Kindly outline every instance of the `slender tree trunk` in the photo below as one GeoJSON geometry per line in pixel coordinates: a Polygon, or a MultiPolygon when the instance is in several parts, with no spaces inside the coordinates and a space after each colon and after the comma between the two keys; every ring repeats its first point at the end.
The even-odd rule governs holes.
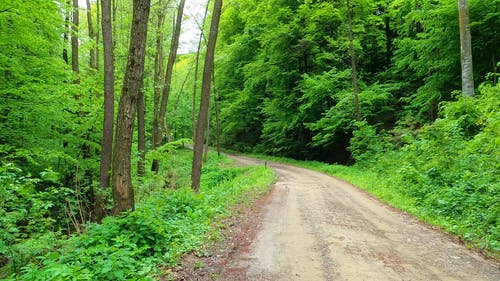
{"type": "Polygon", "coordinates": [[[67,0],[69,1],[65,2],[66,6],[64,12],[64,19],[65,17],[64,23],[64,27],[63,40],[64,44],[62,57],[66,64],[69,64],[68,47],[68,42],[69,38],[68,34],[70,31],[70,23],[72,10],[71,7],[72,7],[71,0],[67,0]]]}
{"type": "Polygon", "coordinates": [[[464,95],[469,96],[474,96],[473,66],[472,60],[471,39],[469,19],[469,15],[468,0],[458,0],[459,19],[460,37],[461,52],[462,82],[462,91],[464,95]]]}
{"type": "MultiPolygon", "coordinates": [[[[168,140],[168,134],[166,122],[166,112],[168,100],[170,94],[171,84],[173,69],[177,53],[178,48],[182,22],[185,0],[181,0],[179,4],[175,26],[174,32],[172,38],[169,56],[167,64],[167,68],[164,82],[164,86],[161,98],[159,117],[160,123],[160,127],[159,131],[166,134],[168,140]]],[[[155,147],[161,146],[161,143],[156,143],[155,147]]],[[[161,141],[161,137],[158,139],[161,141]]]]}
{"type": "Polygon", "coordinates": [[[203,163],[206,163],[207,161],[207,157],[209,148],[210,132],[210,107],[208,110],[206,126],[205,137],[205,141],[203,155],[203,163]]]}
{"type": "Polygon", "coordinates": [[[175,105],[174,110],[177,111],[179,107],[180,99],[181,96],[188,79],[189,78],[191,73],[193,69],[194,64],[190,66],[186,74],[185,78],[184,78],[175,100],[175,105]]]}
{"type": "Polygon", "coordinates": [[[354,43],[352,23],[352,10],[350,0],[347,0],[347,12],[348,22],[349,44],[349,51],[351,58],[352,76],[351,74],[354,94],[354,115],[356,120],[361,120],[361,117],[359,103],[359,90],[357,78],[357,65],[356,56],[354,48],[354,43]]]}
{"type": "MultiPolygon", "coordinates": [[[[179,108],[180,102],[180,98],[184,91],[184,88],[189,78],[194,67],[194,62],[189,68],[184,78],[180,88],[179,89],[175,99],[174,109],[172,114],[173,116],[177,116],[177,113],[179,108]]],[[[177,127],[172,128],[174,134],[173,136],[175,140],[177,137],[177,131],[178,133],[177,127]]]]}
{"type": "Polygon", "coordinates": [[[134,209],[134,194],[131,179],[131,150],[135,113],[139,91],[142,84],[141,82],[143,75],[145,55],[147,29],[150,7],[150,0],[133,0],[133,17],[130,40],[129,54],[118,111],[116,131],[116,135],[114,145],[112,167],[112,182],[115,214],[134,209]]]}
{"type": "Polygon", "coordinates": [[[96,10],[97,25],[95,37],[96,49],[96,69],[98,69],[99,71],[100,65],[100,46],[99,48],[100,42],[100,31],[99,26],[101,21],[100,17],[101,11],[100,4],[100,0],[96,1],[96,6],[97,12],[96,10]]]}
{"type": "Polygon", "coordinates": [[[138,127],[138,145],[139,159],[137,164],[137,168],[138,176],[144,177],[145,173],[145,158],[146,148],[145,125],[145,97],[142,89],[140,89],[138,95],[137,109],[138,127]]]}
{"type": "Polygon", "coordinates": [[[216,123],[216,143],[217,153],[219,157],[221,155],[220,138],[221,129],[220,131],[219,109],[219,105],[218,96],[216,89],[215,76],[215,72],[213,69],[212,74],[213,91],[214,97],[214,104],[216,123]]]}
{"type": "MultiPolygon", "coordinates": [[[[103,36],[104,62],[104,116],[102,142],[101,156],[100,173],[99,182],[102,189],[108,188],[110,184],[110,173],[112,158],[113,132],[114,120],[114,66],[113,41],[111,15],[111,0],[100,0],[102,4],[102,23],[101,21],[103,36]]],[[[104,216],[104,203],[106,198],[102,194],[104,192],[100,192],[96,199],[96,219],[100,222],[104,216]]]]}
{"type": "Polygon", "coordinates": [[[118,5],[117,0],[112,0],[112,31],[115,36],[113,36],[113,46],[116,46],[117,34],[116,30],[117,26],[116,21],[117,15],[117,11],[118,5]]]}
{"type": "Polygon", "coordinates": [[[200,29],[200,35],[199,37],[197,49],[195,62],[194,83],[193,89],[192,110],[192,136],[193,140],[195,139],[196,125],[196,106],[197,88],[198,80],[199,64],[199,60],[204,33],[204,29],[205,23],[207,17],[210,1],[211,0],[207,0],[203,20],[200,29]]]}
{"type": "Polygon", "coordinates": [[[74,73],[75,77],[73,81],[74,84],[78,84],[80,83],[79,74],[79,69],[78,38],[79,17],[79,13],[78,0],[73,0],[73,4],[72,27],[71,41],[72,51],[72,69],[74,73]]]}
{"type": "MultiPolygon", "coordinates": [[[[160,117],[159,113],[160,109],[161,94],[161,90],[163,82],[163,43],[163,27],[165,15],[165,11],[163,7],[158,10],[158,17],[156,39],[156,49],[154,67],[154,78],[153,76],[154,84],[154,109],[152,143],[152,149],[156,149],[160,143],[161,145],[161,140],[160,117]]],[[[159,169],[159,160],[154,159],[152,164],[151,171],[157,173],[159,169]]],[[[162,5],[162,0],[158,1],[160,6],[162,5]]],[[[165,10],[168,3],[171,1],[167,1],[165,5],[165,10]]]]}
{"type": "Polygon", "coordinates": [[[91,47],[89,51],[90,60],[89,63],[90,68],[92,68],[97,69],[96,60],[96,50],[95,43],[96,45],[95,38],[93,25],[92,18],[92,10],[90,2],[90,0],[86,0],[87,12],[87,20],[88,26],[89,38],[94,41],[94,46],[91,47]]]}
{"type": "Polygon", "coordinates": [[[215,49],[217,38],[222,5],[222,0],[215,0],[215,1],[207,47],[207,51],[206,55],[202,80],[202,87],[200,109],[198,116],[197,131],[196,129],[193,153],[194,153],[192,167],[192,171],[191,186],[193,190],[198,191],[200,187],[201,167],[202,166],[203,140],[205,125],[207,121],[208,112],[210,97],[211,75],[213,69],[215,49]]]}

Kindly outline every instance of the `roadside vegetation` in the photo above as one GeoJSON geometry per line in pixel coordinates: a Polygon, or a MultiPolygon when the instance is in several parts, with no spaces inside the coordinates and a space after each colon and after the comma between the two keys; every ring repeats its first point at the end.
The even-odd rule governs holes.
{"type": "Polygon", "coordinates": [[[161,265],[174,266],[183,253],[195,251],[205,244],[217,239],[218,225],[221,219],[231,214],[231,207],[237,204],[248,202],[257,195],[266,192],[274,178],[274,173],[263,167],[237,167],[226,157],[210,153],[207,162],[204,166],[200,192],[196,194],[189,188],[192,151],[185,149],[177,149],[168,154],[168,165],[163,172],[157,175],[150,174],[136,181],[136,210],[119,216],[106,217],[101,224],[90,223],[79,225],[80,233],[68,234],[66,225],[71,223],[63,207],[70,204],[70,197],[62,193],[63,188],[55,188],[45,180],[26,175],[16,167],[3,165],[0,174],[1,209],[0,223],[5,226],[0,242],[0,258],[2,262],[0,277],[9,280],[151,280],[160,273],[161,265]]]}
{"type": "Polygon", "coordinates": [[[414,215],[425,222],[441,227],[446,231],[459,236],[469,245],[484,250],[491,256],[500,257],[500,181],[498,176],[500,171],[500,99],[500,86],[484,85],[476,98],[461,97],[456,101],[442,104],[439,117],[434,123],[424,126],[417,131],[379,131],[363,122],[358,123],[358,129],[351,140],[349,148],[357,162],[354,166],[332,165],[315,161],[300,161],[287,158],[253,155],[258,158],[287,163],[311,169],[339,177],[367,191],[388,204],[414,215]]]}

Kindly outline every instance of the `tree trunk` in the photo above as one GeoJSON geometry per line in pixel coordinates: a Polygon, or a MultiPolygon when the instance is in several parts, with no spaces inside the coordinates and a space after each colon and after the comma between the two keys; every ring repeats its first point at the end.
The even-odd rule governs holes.
{"type": "Polygon", "coordinates": [[[469,20],[469,15],[468,0],[458,0],[459,19],[460,37],[461,54],[462,82],[462,91],[464,95],[469,96],[474,96],[473,66],[472,62],[471,39],[469,20]]]}
{"type": "MultiPolygon", "coordinates": [[[[112,157],[113,134],[114,118],[114,62],[111,14],[111,0],[100,0],[102,4],[102,23],[101,21],[103,36],[104,62],[104,116],[102,142],[100,173],[99,183],[102,189],[108,188],[110,183],[110,172],[112,157]]],[[[97,195],[96,206],[96,219],[100,222],[104,216],[104,205],[105,199],[103,195],[97,195]]]]}
{"type": "Polygon", "coordinates": [[[144,177],[145,173],[145,158],[146,148],[145,125],[145,98],[142,89],[140,89],[138,95],[137,109],[138,127],[138,145],[139,159],[137,165],[137,172],[139,177],[144,177]]]}
{"type": "Polygon", "coordinates": [[[74,73],[75,77],[73,81],[74,84],[78,84],[80,83],[79,74],[79,65],[78,42],[78,37],[79,17],[79,13],[78,0],[73,0],[73,4],[72,27],[71,41],[72,51],[72,69],[74,73]]]}
{"type": "MultiPolygon", "coordinates": [[[[161,89],[163,82],[163,76],[162,78],[163,70],[163,26],[165,15],[164,9],[160,8],[158,11],[158,17],[156,39],[156,53],[155,53],[153,85],[154,89],[154,109],[152,143],[152,149],[157,148],[161,143],[161,139],[160,118],[159,114],[160,108],[161,89]]],[[[158,160],[154,159],[152,164],[151,171],[157,173],[159,169],[159,164],[158,160]]],[[[158,1],[160,6],[162,5],[162,0],[158,1]]],[[[168,3],[171,1],[167,1],[165,5],[165,10],[168,3]]]]}
{"type": "Polygon", "coordinates": [[[207,47],[202,80],[202,86],[200,108],[198,116],[197,129],[195,134],[195,138],[193,152],[194,153],[192,167],[192,171],[191,186],[194,191],[199,191],[200,186],[201,168],[202,164],[203,140],[205,125],[207,120],[210,97],[211,74],[213,69],[215,49],[217,38],[222,5],[222,0],[215,0],[215,1],[207,47]]]}
{"type": "Polygon", "coordinates": [[[117,15],[117,11],[118,5],[117,0],[112,0],[112,27],[113,27],[112,31],[115,35],[113,38],[113,46],[116,46],[116,41],[118,36],[116,36],[117,34],[116,30],[117,26],[116,21],[117,15]]]}
{"type": "Polygon", "coordinates": [[[189,67],[185,77],[184,78],[180,88],[179,89],[175,102],[175,109],[173,110],[177,111],[179,106],[180,99],[180,95],[181,96],[188,79],[193,69],[194,65],[194,64],[189,67]]]}
{"type": "Polygon", "coordinates": [[[116,134],[114,145],[112,167],[112,184],[114,203],[114,213],[118,214],[124,211],[134,209],[134,194],[131,179],[131,149],[136,105],[143,75],[145,55],[147,28],[150,6],[150,0],[133,0],[133,19],[132,23],[128,59],[118,111],[117,119],[116,134]]]}
{"type": "MultiPolygon", "coordinates": [[[[160,127],[157,131],[161,132],[160,137],[164,133],[166,134],[168,140],[168,134],[166,122],[166,111],[170,92],[171,84],[173,69],[177,53],[178,48],[182,22],[185,0],[181,0],[179,4],[175,26],[174,33],[172,39],[169,56],[167,64],[167,68],[164,82],[164,86],[161,98],[159,117],[160,123],[160,127]]],[[[155,144],[155,148],[161,145],[162,137],[157,138],[161,142],[155,144]]]]}
{"type": "Polygon", "coordinates": [[[207,0],[207,5],[206,3],[204,15],[201,27],[200,28],[200,34],[197,49],[195,62],[194,83],[193,95],[192,104],[192,136],[193,140],[195,139],[196,125],[196,117],[195,119],[196,113],[196,106],[197,86],[198,80],[199,64],[199,60],[201,48],[203,37],[204,30],[203,30],[208,12],[210,1],[211,0],[207,0]]]}
{"type": "Polygon", "coordinates": [[[206,163],[207,161],[207,157],[209,148],[210,130],[210,107],[208,110],[206,126],[205,138],[205,142],[203,154],[203,163],[206,163]]]}
{"type": "Polygon", "coordinates": [[[356,56],[354,48],[354,43],[352,23],[352,10],[350,0],[347,0],[347,12],[348,22],[349,44],[349,51],[351,58],[352,76],[351,74],[354,94],[354,116],[357,121],[361,121],[361,117],[359,103],[359,90],[357,78],[357,65],[356,56]]]}
{"type": "Polygon", "coordinates": [[[66,4],[64,12],[64,26],[63,41],[64,43],[62,57],[66,64],[69,64],[68,47],[67,49],[69,37],[68,34],[70,31],[71,10],[71,0],[68,0],[68,1],[64,3],[66,4]]]}
{"type": "Polygon", "coordinates": [[[89,38],[94,41],[94,45],[90,48],[89,53],[90,59],[89,64],[90,68],[92,68],[97,69],[96,62],[96,44],[95,40],[93,24],[92,19],[92,9],[90,4],[90,0],[86,0],[87,12],[87,18],[88,26],[89,38]]]}
{"type": "Polygon", "coordinates": [[[212,74],[213,91],[214,97],[214,104],[216,123],[216,143],[217,153],[219,157],[221,155],[220,138],[221,129],[220,131],[219,109],[218,96],[217,94],[215,80],[215,72],[213,69],[212,74]]]}
{"type": "Polygon", "coordinates": [[[99,71],[100,65],[99,45],[100,43],[100,32],[99,25],[101,21],[100,16],[101,11],[100,6],[100,0],[99,0],[97,1],[96,2],[96,6],[97,10],[96,12],[97,24],[97,28],[95,36],[95,40],[96,48],[95,47],[96,53],[96,69],[98,69],[99,71]]]}

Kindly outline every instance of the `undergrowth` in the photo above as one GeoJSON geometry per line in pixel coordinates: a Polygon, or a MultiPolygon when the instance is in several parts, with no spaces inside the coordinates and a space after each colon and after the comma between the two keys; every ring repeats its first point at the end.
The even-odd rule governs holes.
{"type": "Polygon", "coordinates": [[[228,158],[210,153],[208,162],[203,167],[200,192],[197,194],[188,188],[192,155],[191,151],[183,149],[169,155],[165,162],[164,175],[146,177],[137,181],[135,185],[139,200],[136,206],[136,210],[117,217],[106,217],[101,224],[87,224],[84,234],[66,237],[50,232],[8,247],[3,244],[2,254],[10,259],[3,272],[12,272],[6,280],[154,280],[159,273],[159,264],[173,266],[183,254],[198,249],[216,237],[218,220],[229,214],[229,210],[232,205],[247,201],[258,193],[264,193],[274,179],[273,172],[263,167],[235,167],[228,158]],[[9,250],[25,257],[21,260],[9,254],[9,250]],[[34,247],[38,242],[43,245],[34,247]]]}

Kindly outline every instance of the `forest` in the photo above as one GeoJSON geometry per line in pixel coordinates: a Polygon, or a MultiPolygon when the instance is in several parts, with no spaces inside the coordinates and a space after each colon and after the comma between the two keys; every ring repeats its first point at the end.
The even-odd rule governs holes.
{"type": "Polygon", "coordinates": [[[15,280],[153,280],[163,275],[166,267],[175,265],[181,256],[217,238],[217,222],[230,215],[231,206],[266,192],[275,177],[266,167],[238,167],[220,153],[220,149],[303,166],[346,179],[390,204],[459,237],[469,245],[498,259],[500,250],[500,73],[500,0],[423,0],[219,0],[197,1],[175,0],[28,0],[0,0],[0,279],[15,280]],[[178,39],[190,32],[189,43],[178,39]],[[193,151],[183,148],[192,143],[193,151]]]}

